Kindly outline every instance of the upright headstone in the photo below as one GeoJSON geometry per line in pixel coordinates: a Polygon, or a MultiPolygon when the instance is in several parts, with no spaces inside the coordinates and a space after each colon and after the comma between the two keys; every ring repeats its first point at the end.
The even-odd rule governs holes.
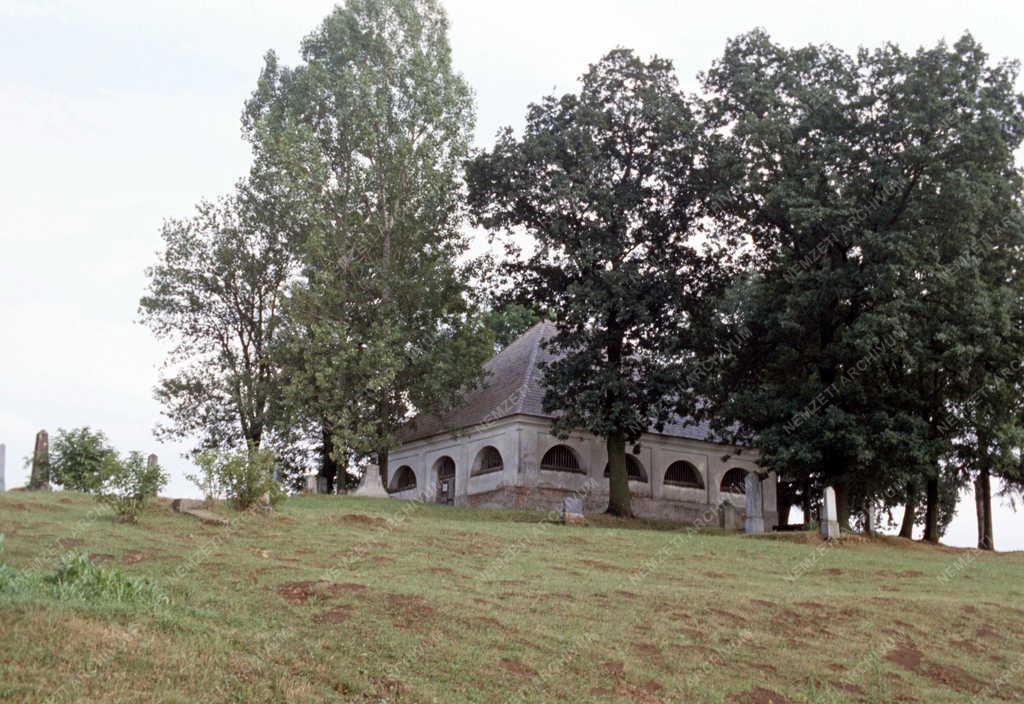
{"type": "Polygon", "coordinates": [[[0,443],[0,492],[5,491],[5,456],[6,448],[4,443],[0,443]]]}
{"type": "Polygon", "coordinates": [[[303,491],[307,494],[313,494],[317,493],[318,484],[317,479],[317,475],[313,474],[309,474],[304,477],[305,481],[303,491]]]}
{"type": "Polygon", "coordinates": [[[824,493],[822,507],[822,512],[820,525],[821,535],[828,540],[837,539],[839,536],[839,526],[837,514],[837,506],[834,488],[830,486],[825,488],[824,493]]]}
{"type": "Polygon", "coordinates": [[[744,528],[746,533],[762,533],[766,530],[763,512],[763,502],[762,485],[760,477],[752,472],[748,472],[745,478],[746,516],[744,528]]]}
{"type": "Polygon", "coordinates": [[[720,527],[724,530],[735,531],[741,528],[737,509],[729,500],[724,500],[719,508],[719,521],[720,527]]]}
{"type": "Polygon", "coordinates": [[[49,490],[49,468],[48,435],[45,430],[41,430],[36,434],[29,486],[29,490],[49,490]]]}
{"type": "Polygon", "coordinates": [[[865,510],[865,526],[866,534],[870,536],[875,536],[877,531],[876,520],[876,510],[874,502],[869,502],[865,510]]]}
{"type": "MultiPolygon", "coordinates": [[[[147,458],[147,469],[151,470],[158,467],[158,455],[150,453],[147,458]]],[[[154,496],[156,495],[154,486],[154,496]]]]}
{"type": "Polygon", "coordinates": [[[369,464],[362,478],[358,487],[354,493],[355,496],[378,497],[385,497],[389,495],[381,483],[381,475],[379,468],[376,464],[369,464]]]}
{"type": "Polygon", "coordinates": [[[584,503],[582,497],[574,495],[563,498],[562,515],[563,523],[570,525],[581,525],[585,524],[584,509],[584,503]]]}

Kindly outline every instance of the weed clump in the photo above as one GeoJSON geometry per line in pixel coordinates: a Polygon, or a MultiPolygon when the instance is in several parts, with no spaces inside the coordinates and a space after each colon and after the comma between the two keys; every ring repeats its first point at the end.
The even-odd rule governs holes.
{"type": "Polygon", "coordinates": [[[46,574],[28,570],[19,570],[0,561],[0,596],[37,598],[41,596],[64,602],[82,602],[90,604],[108,604],[158,606],[167,604],[169,599],[158,587],[145,578],[127,574],[115,567],[97,564],[91,561],[85,553],[71,551],[59,556],[54,574],[46,574]]]}

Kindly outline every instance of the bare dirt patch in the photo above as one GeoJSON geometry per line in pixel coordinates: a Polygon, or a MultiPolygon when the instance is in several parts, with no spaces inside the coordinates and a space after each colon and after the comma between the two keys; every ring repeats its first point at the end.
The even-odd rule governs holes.
{"type": "Polygon", "coordinates": [[[59,538],[56,542],[60,547],[65,549],[73,547],[80,546],[84,544],[84,540],[75,538],[59,538]]]}
{"type": "Polygon", "coordinates": [[[121,561],[126,564],[133,564],[144,560],[151,557],[144,552],[137,550],[128,550],[122,556],[121,561]]]}
{"type": "Polygon", "coordinates": [[[602,571],[617,572],[627,571],[622,568],[612,564],[598,560],[588,559],[583,559],[579,561],[586,565],[602,571]]]}
{"type": "Polygon", "coordinates": [[[635,642],[632,644],[634,650],[639,653],[647,655],[655,655],[660,656],[662,653],[660,648],[654,644],[646,642],[635,642]]]}
{"type": "Polygon", "coordinates": [[[746,692],[731,695],[728,700],[734,704],[793,704],[792,700],[778,693],[763,687],[756,687],[746,692]]]}
{"type": "Polygon", "coordinates": [[[321,612],[313,617],[313,621],[318,624],[331,623],[342,623],[348,620],[351,614],[352,608],[350,605],[337,605],[325,611],[321,612]]]}
{"type": "Polygon", "coordinates": [[[114,556],[109,554],[95,553],[90,553],[88,557],[90,561],[98,563],[114,561],[114,556]]]}
{"type": "Polygon", "coordinates": [[[532,678],[537,676],[537,672],[518,659],[504,658],[498,661],[502,668],[514,674],[524,677],[532,678]]]}
{"type": "Polygon", "coordinates": [[[368,526],[378,528],[384,528],[389,526],[390,522],[383,518],[362,514],[343,514],[336,519],[339,523],[351,525],[368,526]]]}
{"type": "Polygon", "coordinates": [[[916,672],[920,668],[923,656],[914,643],[908,640],[904,640],[885,655],[885,659],[905,669],[916,672]]]}
{"type": "Polygon", "coordinates": [[[302,604],[313,595],[312,586],[316,582],[310,581],[298,581],[281,584],[277,588],[277,593],[288,602],[292,604],[302,604]]]}

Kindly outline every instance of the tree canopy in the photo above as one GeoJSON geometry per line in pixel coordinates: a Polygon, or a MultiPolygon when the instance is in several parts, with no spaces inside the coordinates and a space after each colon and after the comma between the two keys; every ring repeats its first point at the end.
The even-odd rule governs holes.
{"type": "Polygon", "coordinates": [[[522,301],[551,313],[559,331],[547,345],[561,357],[545,369],[545,408],[561,412],[555,426],[561,432],[581,427],[607,439],[610,468],[611,513],[631,514],[624,445],[679,414],[692,414],[695,398],[681,385],[697,328],[715,291],[724,281],[720,259],[694,242],[702,230],[707,177],[699,156],[705,141],[704,129],[678,85],[670,62],[656,58],[645,62],[627,50],[614,50],[583,74],[580,93],[547,98],[529,108],[524,134],[519,138],[509,129],[501,133],[493,149],[474,158],[467,171],[471,206],[479,224],[496,231],[523,230],[532,237],[532,250],[505,263],[522,301]]]}

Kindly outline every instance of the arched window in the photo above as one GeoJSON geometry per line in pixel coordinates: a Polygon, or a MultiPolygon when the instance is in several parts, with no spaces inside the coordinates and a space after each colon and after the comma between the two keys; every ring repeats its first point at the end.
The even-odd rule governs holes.
{"type": "Polygon", "coordinates": [[[486,446],[478,453],[472,474],[474,476],[495,472],[500,472],[503,468],[503,460],[499,451],[494,446],[486,446]]]}
{"type": "Polygon", "coordinates": [[[722,479],[720,488],[722,492],[743,495],[745,494],[745,481],[747,472],[739,468],[732,468],[726,472],[722,479]]]}
{"type": "Polygon", "coordinates": [[[699,489],[703,489],[704,485],[699,472],[694,465],[688,462],[680,460],[672,463],[667,469],[664,478],[664,484],[679,487],[699,489]]]}
{"type": "Polygon", "coordinates": [[[565,445],[556,445],[548,450],[544,455],[541,462],[541,469],[550,471],[554,471],[576,473],[585,473],[581,467],[574,451],[569,447],[565,445]]]}
{"type": "MultiPolygon", "coordinates": [[[[633,455],[626,453],[626,465],[629,480],[646,483],[648,480],[647,475],[640,460],[633,455]]],[[[610,472],[610,465],[606,464],[604,476],[609,478],[610,472]]]]}
{"type": "Polygon", "coordinates": [[[390,491],[397,492],[415,489],[417,485],[416,481],[416,477],[411,467],[403,465],[397,469],[391,483],[390,491]]]}
{"type": "Polygon", "coordinates": [[[442,479],[454,478],[456,471],[455,462],[450,456],[443,456],[435,463],[435,467],[438,477],[442,479]]]}

